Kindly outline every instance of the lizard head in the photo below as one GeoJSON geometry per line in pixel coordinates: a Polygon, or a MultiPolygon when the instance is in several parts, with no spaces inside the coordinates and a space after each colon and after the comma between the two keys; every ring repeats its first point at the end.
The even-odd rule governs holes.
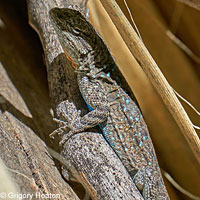
{"type": "Polygon", "coordinates": [[[68,58],[76,65],[80,66],[82,60],[82,63],[85,58],[86,58],[88,54],[92,49],[91,44],[95,43],[91,41],[91,34],[92,36],[94,30],[91,25],[84,17],[79,11],[67,8],[52,8],[49,13],[51,21],[56,32],[63,49],[68,58]]]}

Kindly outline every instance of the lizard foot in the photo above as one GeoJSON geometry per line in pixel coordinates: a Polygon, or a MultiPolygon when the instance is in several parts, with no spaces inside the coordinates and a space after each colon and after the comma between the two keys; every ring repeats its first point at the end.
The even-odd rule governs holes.
{"type": "Polygon", "coordinates": [[[67,140],[75,134],[84,130],[80,122],[81,116],[80,117],[81,112],[78,110],[76,108],[74,104],[69,102],[68,100],[67,100],[60,103],[57,108],[57,113],[60,119],[54,118],[53,119],[59,126],[59,128],[58,128],[50,134],[50,138],[51,136],[53,138],[56,134],[60,135],[64,134],[62,137],[62,139],[59,144],[60,145],[64,144],[67,140]],[[62,119],[64,120],[61,120],[62,119]]]}

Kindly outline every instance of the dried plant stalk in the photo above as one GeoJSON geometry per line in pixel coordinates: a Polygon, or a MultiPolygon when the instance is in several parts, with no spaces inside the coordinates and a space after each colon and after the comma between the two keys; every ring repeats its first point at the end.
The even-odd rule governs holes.
{"type": "Polygon", "coordinates": [[[198,10],[200,10],[200,0],[176,0],[178,1],[186,4],[187,5],[192,7],[198,10]]]}
{"type": "Polygon", "coordinates": [[[198,136],[194,129],[190,120],[187,114],[174,93],[171,87],[155,62],[151,56],[143,43],[139,38],[134,30],[124,15],[115,1],[109,0],[101,0],[101,2],[104,7],[114,23],[126,44],[132,54],[136,59],[153,85],[161,97],[164,102],[177,123],[187,141],[195,156],[200,164],[200,144],[198,136]]]}

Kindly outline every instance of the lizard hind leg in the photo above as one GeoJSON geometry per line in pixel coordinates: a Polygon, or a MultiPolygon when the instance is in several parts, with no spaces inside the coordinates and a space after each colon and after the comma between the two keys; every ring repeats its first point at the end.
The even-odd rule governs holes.
{"type": "Polygon", "coordinates": [[[135,174],[133,178],[134,182],[138,189],[142,192],[144,187],[145,180],[144,175],[144,171],[145,173],[144,169],[139,169],[135,174]]]}
{"type": "Polygon", "coordinates": [[[144,168],[140,169],[139,169],[135,175],[133,179],[136,186],[138,188],[142,195],[145,200],[157,200],[156,195],[153,190],[151,182],[150,177],[148,177],[146,173],[146,169],[144,168]]]}
{"type": "Polygon", "coordinates": [[[165,191],[165,188],[161,186],[163,185],[162,181],[158,176],[157,178],[157,174],[152,171],[152,169],[148,168],[142,168],[137,171],[133,179],[136,186],[138,188],[142,195],[145,200],[169,200],[169,199],[164,191],[165,191]]]}

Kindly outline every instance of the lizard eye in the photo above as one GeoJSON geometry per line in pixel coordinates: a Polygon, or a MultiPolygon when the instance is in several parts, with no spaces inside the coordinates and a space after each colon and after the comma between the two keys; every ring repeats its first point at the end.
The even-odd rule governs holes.
{"type": "Polygon", "coordinates": [[[73,32],[76,34],[79,34],[80,33],[80,29],[76,28],[73,28],[73,32]]]}

